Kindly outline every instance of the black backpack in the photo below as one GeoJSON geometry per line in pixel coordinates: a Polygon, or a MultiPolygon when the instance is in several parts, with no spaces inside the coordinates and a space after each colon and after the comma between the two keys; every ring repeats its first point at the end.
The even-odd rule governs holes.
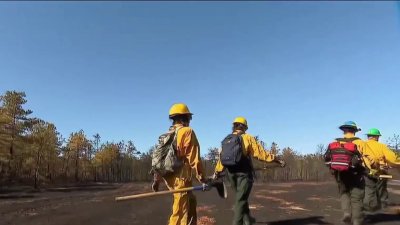
{"type": "Polygon", "coordinates": [[[224,167],[231,168],[239,166],[242,161],[244,157],[243,152],[242,138],[241,135],[233,134],[229,134],[222,142],[222,150],[220,155],[220,159],[221,163],[224,167]]]}

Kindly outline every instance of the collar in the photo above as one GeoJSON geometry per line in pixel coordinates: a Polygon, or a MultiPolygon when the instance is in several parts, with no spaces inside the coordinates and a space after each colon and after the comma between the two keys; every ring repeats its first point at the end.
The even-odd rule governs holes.
{"type": "Polygon", "coordinates": [[[170,127],[173,128],[175,131],[175,129],[184,127],[184,125],[182,124],[176,124],[170,127]]]}
{"type": "Polygon", "coordinates": [[[245,132],[241,130],[236,130],[232,133],[234,134],[238,134],[241,135],[245,134],[245,132]]]}
{"type": "Polygon", "coordinates": [[[355,134],[350,133],[346,133],[345,135],[344,133],[344,138],[354,138],[355,136],[355,134]]]}

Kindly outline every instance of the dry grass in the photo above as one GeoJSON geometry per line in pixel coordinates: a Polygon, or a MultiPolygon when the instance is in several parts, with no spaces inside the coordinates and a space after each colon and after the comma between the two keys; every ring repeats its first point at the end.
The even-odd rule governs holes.
{"type": "Polygon", "coordinates": [[[275,195],[289,193],[289,191],[283,190],[259,190],[261,191],[257,191],[256,194],[262,194],[260,193],[267,194],[275,195]]]}
{"type": "Polygon", "coordinates": [[[199,225],[215,225],[216,223],[216,222],[215,218],[206,216],[200,216],[202,217],[198,218],[197,223],[199,225]]]}
{"type": "Polygon", "coordinates": [[[215,208],[215,205],[207,206],[208,205],[203,205],[201,206],[197,206],[197,212],[200,213],[211,213],[213,208],[215,208]]]}
{"type": "Polygon", "coordinates": [[[249,207],[251,210],[260,210],[265,207],[260,204],[250,204],[249,207]]]}

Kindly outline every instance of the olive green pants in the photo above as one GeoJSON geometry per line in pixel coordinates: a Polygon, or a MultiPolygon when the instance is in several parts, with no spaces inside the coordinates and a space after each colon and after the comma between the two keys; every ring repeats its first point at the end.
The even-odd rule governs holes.
{"type": "Polygon", "coordinates": [[[385,179],[380,179],[367,176],[365,176],[365,192],[364,205],[364,209],[371,212],[378,210],[387,206],[388,195],[387,188],[387,180],[385,179]]]}
{"type": "Polygon", "coordinates": [[[379,200],[380,198],[381,208],[386,208],[388,205],[388,200],[389,196],[387,188],[387,179],[379,179],[377,183],[377,188],[378,196],[379,200]]]}
{"type": "Polygon", "coordinates": [[[373,212],[379,209],[380,207],[380,198],[378,198],[378,191],[377,187],[378,179],[367,176],[365,176],[365,195],[363,205],[364,203],[364,208],[366,211],[373,212]]]}
{"type": "Polygon", "coordinates": [[[229,179],[232,187],[235,193],[234,217],[233,221],[233,225],[252,225],[248,200],[253,184],[253,180],[249,174],[243,173],[228,173],[229,179]]]}
{"type": "Polygon", "coordinates": [[[353,224],[361,224],[363,221],[363,211],[362,213],[363,208],[364,190],[365,184],[364,179],[362,175],[356,175],[348,173],[343,173],[341,174],[337,174],[336,178],[337,178],[338,185],[342,210],[345,215],[350,215],[352,220],[353,224]]]}

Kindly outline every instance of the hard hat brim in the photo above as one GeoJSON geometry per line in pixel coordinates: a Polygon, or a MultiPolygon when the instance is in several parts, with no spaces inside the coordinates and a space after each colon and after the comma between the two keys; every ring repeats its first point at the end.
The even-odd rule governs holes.
{"type": "Polygon", "coordinates": [[[380,134],[371,134],[368,133],[364,135],[371,136],[383,136],[380,134]]]}
{"type": "Polygon", "coordinates": [[[169,114],[169,118],[172,118],[176,116],[183,115],[190,115],[191,116],[195,114],[192,113],[179,113],[170,115],[169,114]]]}
{"type": "Polygon", "coordinates": [[[347,125],[343,125],[338,128],[342,130],[347,128],[348,129],[352,129],[356,131],[357,133],[357,131],[361,131],[361,129],[353,126],[347,125]]]}
{"type": "Polygon", "coordinates": [[[244,123],[240,122],[233,122],[233,124],[241,124],[247,127],[248,127],[248,125],[244,123]]]}

